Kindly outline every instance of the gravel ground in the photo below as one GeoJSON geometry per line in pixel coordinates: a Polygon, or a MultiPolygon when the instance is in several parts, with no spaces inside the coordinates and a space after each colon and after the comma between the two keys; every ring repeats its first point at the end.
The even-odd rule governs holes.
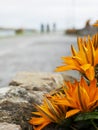
{"type": "MultiPolygon", "coordinates": [[[[76,42],[77,38],[72,36],[67,36],[61,33],[56,33],[54,34],[39,34],[24,36],[18,36],[14,37],[2,38],[0,40],[0,87],[2,87],[6,86],[9,82],[15,75],[18,72],[22,71],[37,72],[53,72],[56,67],[57,66],[61,65],[61,61],[62,62],[60,58],[62,56],[66,56],[70,54],[70,45],[72,44],[76,46],[76,42]]],[[[74,73],[73,74],[74,76],[74,73]]]]}

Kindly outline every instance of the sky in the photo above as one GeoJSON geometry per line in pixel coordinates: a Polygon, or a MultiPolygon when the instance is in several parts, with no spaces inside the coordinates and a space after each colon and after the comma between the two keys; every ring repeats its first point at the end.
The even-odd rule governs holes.
{"type": "Polygon", "coordinates": [[[56,23],[59,29],[75,27],[79,28],[84,26],[85,22],[87,19],[91,19],[92,21],[90,22],[92,22],[98,19],[98,0],[0,0],[0,26],[5,27],[24,28],[33,28],[38,29],[40,28],[40,24],[42,23],[46,25],[46,24],[50,24],[52,26],[53,23],[56,23]]]}

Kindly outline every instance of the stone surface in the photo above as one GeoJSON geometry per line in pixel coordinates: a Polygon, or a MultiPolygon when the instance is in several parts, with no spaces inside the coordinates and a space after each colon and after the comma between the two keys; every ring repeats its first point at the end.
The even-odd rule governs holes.
{"type": "Polygon", "coordinates": [[[39,90],[43,90],[43,89],[47,90],[51,90],[53,86],[54,89],[58,83],[62,82],[63,79],[61,75],[57,73],[35,73],[25,72],[21,72],[17,74],[10,83],[10,85],[16,86],[20,86],[25,87],[29,89],[35,89],[35,87],[39,90]]]}
{"type": "Polygon", "coordinates": [[[38,73],[20,72],[22,73],[18,73],[12,81],[10,82],[8,87],[2,88],[0,90],[0,122],[5,122],[9,123],[18,124],[21,126],[22,130],[32,130],[32,126],[27,122],[29,121],[31,116],[32,116],[31,112],[34,111],[34,103],[40,104],[43,98],[43,95],[48,92],[50,92],[50,91],[58,88],[62,86],[63,82],[63,80],[69,80],[73,81],[74,78],[68,76],[62,75],[58,73],[38,73]]]}
{"type": "Polygon", "coordinates": [[[4,122],[5,123],[0,123],[0,130],[22,130],[20,126],[19,125],[11,124],[4,122]]]}

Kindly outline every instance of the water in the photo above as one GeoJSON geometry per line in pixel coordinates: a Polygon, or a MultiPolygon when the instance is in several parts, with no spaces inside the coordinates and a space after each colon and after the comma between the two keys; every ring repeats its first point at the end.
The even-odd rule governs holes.
{"type": "MultiPolygon", "coordinates": [[[[24,36],[16,37],[12,37],[1,39],[0,40],[0,86],[3,87],[8,85],[8,84],[11,80],[16,74],[17,73],[21,71],[38,72],[53,72],[56,67],[60,65],[61,65],[62,61],[60,57],[70,55],[70,46],[73,42],[74,46],[76,46],[76,37],[72,37],[66,36],[62,34],[37,34],[33,35],[24,36]]],[[[76,76],[76,74],[73,73],[74,76],[76,76]]]]}
{"type": "Polygon", "coordinates": [[[0,30],[0,37],[13,36],[15,36],[15,31],[11,30],[0,30]]]}

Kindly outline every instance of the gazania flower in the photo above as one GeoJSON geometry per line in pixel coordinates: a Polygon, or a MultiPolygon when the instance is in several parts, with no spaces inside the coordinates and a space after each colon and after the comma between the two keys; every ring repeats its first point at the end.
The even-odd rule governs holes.
{"type": "Polygon", "coordinates": [[[62,104],[70,108],[68,110],[66,113],[66,118],[70,117],[76,114],[81,112],[82,113],[86,112],[90,112],[96,109],[97,106],[98,108],[98,87],[96,85],[96,79],[95,79],[89,83],[91,84],[89,86],[83,78],[82,77],[80,82],[77,82],[77,81],[73,84],[69,82],[70,83],[66,83],[67,89],[65,86],[64,91],[66,96],[63,98],[57,98],[55,97],[54,101],[58,103],[56,104],[62,105],[62,104]]]}
{"type": "Polygon", "coordinates": [[[92,37],[92,42],[95,50],[97,50],[98,48],[98,32],[96,35],[95,33],[92,37]]]}
{"type": "Polygon", "coordinates": [[[54,123],[61,124],[62,122],[65,118],[67,107],[63,106],[65,105],[60,105],[60,106],[56,104],[52,101],[50,101],[47,97],[43,99],[45,100],[44,101],[42,105],[40,106],[41,105],[36,105],[37,112],[33,112],[33,114],[37,116],[31,118],[33,119],[30,120],[30,124],[32,124],[34,129],[35,130],[40,130],[42,129],[47,125],[53,122],[54,123]]]}
{"type": "Polygon", "coordinates": [[[95,45],[96,47],[96,43],[94,44],[94,39],[95,39],[94,37],[92,41],[88,35],[88,37],[87,41],[84,37],[84,39],[82,38],[78,38],[78,47],[79,51],[76,51],[74,47],[72,46],[71,45],[72,56],[64,57],[62,57],[63,63],[65,65],[60,66],[56,68],[56,71],[61,71],[72,70],[76,70],[82,73],[87,79],[92,80],[94,79],[95,75],[95,68],[98,63],[98,49],[95,49],[97,48],[93,46],[95,45]]]}
{"type": "Polygon", "coordinates": [[[96,23],[93,24],[93,26],[98,27],[98,21],[97,19],[96,23]]]}

